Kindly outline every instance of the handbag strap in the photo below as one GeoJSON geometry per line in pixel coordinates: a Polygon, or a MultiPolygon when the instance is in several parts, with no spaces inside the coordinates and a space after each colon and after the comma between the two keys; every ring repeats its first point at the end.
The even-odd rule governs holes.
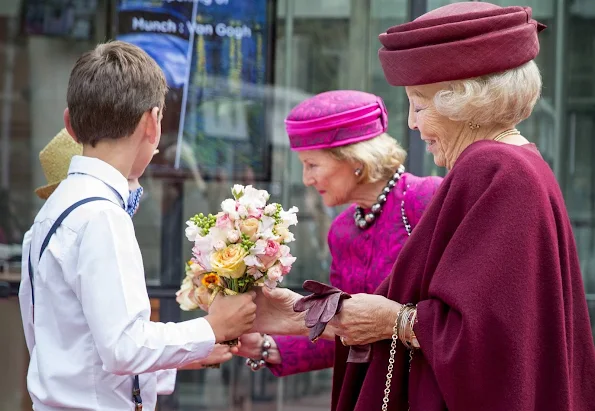
{"type": "MultiPolygon", "coordinates": [[[[39,262],[52,237],[64,220],[72,211],[81,206],[90,202],[97,201],[110,201],[109,199],[102,197],[90,197],[78,201],[70,206],[59,216],[51,227],[42,244],[38,260],[39,262]]],[[[135,406],[135,411],[142,411],[142,402],[139,379],[138,375],[134,375],[133,380],[132,399],[135,406]]],[[[35,304],[34,291],[34,274],[31,259],[31,244],[30,246],[28,260],[28,268],[31,287],[31,296],[33,308],[33,322],[34,320],[34,308],[35,304]]]]}

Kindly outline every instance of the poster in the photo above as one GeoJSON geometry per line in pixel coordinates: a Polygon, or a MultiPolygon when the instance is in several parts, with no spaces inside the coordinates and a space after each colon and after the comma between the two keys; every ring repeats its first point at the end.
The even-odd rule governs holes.
{"type": "Polygon", "coordinates": [[[120,0],[117,12],[117,38],[138,45],[154,58],[164,71],[170,89],[167,104],[164,134],[175,134],[176,153],[173,166],[184,168],[189,161],[195,161],[205,179],[213,178],[222,172],[233,177],[251,175],[257,180],[266,180],[269,172],[269,148],[267,106],[270,77],[270,0],[120,0]]]}

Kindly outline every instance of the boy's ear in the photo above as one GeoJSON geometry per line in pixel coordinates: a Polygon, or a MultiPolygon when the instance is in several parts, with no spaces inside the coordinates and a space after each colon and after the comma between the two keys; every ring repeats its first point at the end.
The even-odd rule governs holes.
{"type": "Polygon", "coordinates": [[[63,118],[64,118],[64,122],[66,129],[75,142],[79,143],[79,142],[73,130],[71,125],[70,118],[69,110],[67,107],[64,111],[63,118]]]}
{"type": "Polygon", "coordinates": [[[153,107],[149,113],[147,121],[147,132],[149,139],[149,143],[154,144],[158,137],[160,129],[160,114],[161,110],[157,107],[153,107]]]}

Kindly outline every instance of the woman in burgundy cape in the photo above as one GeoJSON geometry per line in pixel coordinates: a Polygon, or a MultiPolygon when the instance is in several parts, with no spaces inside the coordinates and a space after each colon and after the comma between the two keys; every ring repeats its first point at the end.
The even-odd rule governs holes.
{"type": "MultiPolygon", "coordinates": [[[[366,362],[346,362],[346,349],[336,351],[332,410],[345,411],[391,410],[434,411],[586,411],[595,409],[595,351],[575,242],[562,195],[552,171],[534,146],[514,127],[529,116],[541,92],[541,77],[533,60],[539,52],[538,32],[546,28],[532,19],[530,7],[499,7],[488,3],[466,2],[447,5],[381,34],[379,56],[387,81],[394,86],[405,86],[410,103],[409,127],[418,130],[436,164],[450,170],[399,256],[392,271],[374,295],[357,294],[343,301],[342,309],[329,324],[324,337],[340,336],[345,345],[371,344],[371,354],[366,362]]],[[[292,324],[304,316],[287,314],[289,303],[298,297],[279,290],[265,294],[276,306],[260,301],[257,327],[265,330],[275,316],[285,315],[282,327],[298,332],[292,324]]]]}

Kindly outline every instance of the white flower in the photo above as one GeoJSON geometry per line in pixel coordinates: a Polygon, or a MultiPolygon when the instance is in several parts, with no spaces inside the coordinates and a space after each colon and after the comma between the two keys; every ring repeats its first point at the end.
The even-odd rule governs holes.
{"type": "Polygon", "coordinates": [[[296,206],[292,207],[288,210],[287,211],[283,210],[280,213],[280,217],[285,225],[287,226],[296,225],[298,221],[297,219],[297,215],[296,214],[299,210],[296,206]]]}
{"type": "Polygon", "coordinates": [[[193,222],[192,221],[188,221],[186,222],[187,226],[185,230],[185,234],[188,240],[192,242],[193,242],[197,239],[196,238],[200,236],[201,229],[193,222]]]}
{"type": "Polygon", "coordinates": [[[227,231],[220,229],[216,227],[212,227],[210,230],[208,235],[203,237],[200,236],[196,238],[194,247],[192,251],[195,257],[201,266],[205,268],[205,270],[209,271],[211,270],[210,257],[217,245],[221,247],[221,243],[225,244],[223,248],[226,246],[227,235],[227,231]]]}
{"type": "Polygon", "coordinates": [[[272,203],[274,204],[268,204],[264,209],[264,214],[267,216],[272,216],[276,213],[277,209],[277,208],[276,204],[272,203]]]}
{"type": "Polygon", "coordinates": [[[250,185],[245,187],[244,194],[238,201],[241,205],[243,205],[248,209],[255,209],[264,208],[268,199],[270,196],[266,190],[258,190],[250,185]]]}
{"type": "Polygon", "coordinates": [[[279,260],[282,266],[289,267],[296,261],[296,257],[295,257],[290,254],[290,249],[289,247],[285,245],[281,245],[280,248],[281,256],[279,260]]]}
{"type": "Polygon", "coordinates": [[[250,267],[249,269],[248,267],[247,273],[252,276],[253,276],[254,279],[257,280],[263,277],[263,273],[255,267],[250,267]]]}
{"type": "Polygon", "coordinates": [[[213,244],[218,241],[221,241],[226,242],[227,238],[228,230],[215,227],[212,227],[209,232],[208,236],[212,238],[213,244]]]}
{"type": "Polygon", "coordinates": [[[260,239],[255,242],[255,245],[251,248],[250,253],[252,255],[264,254],[267,245],[267,241],[262,239],[260,239]]]}
{"type": "Polygon", "coordinates": [[[180,306],[181,310],[188,311],[196,310],[199,306],[198,302],[195,297],[195,290],[194,285],[192,282],[192,277],[188,276],[183,280],[180,290],[176,291],[176,300],[180,306]]]}
{"type": "Polygon", "coordinates": [[[240,218],[245,218],[247,217],[249,213],[247,207],[241,204],[240,204],[237,211],[239,215],[240,218]]]}
{"type": "Polygon", "coordinates": [[[226,199],[221,203],[221,207],[222,211],[229,215],[230,219],[232,220],[236,220],[239,218],[239,214],[236,210],[236,200],[232,199],[226,199]]]}
{"type": "Polygon", "coordinates": [[[240,237],[240,232],[237,230],[232,230],[227,233],[227,238],[230,243],[236,243],[239,241],[240,237]]]}
{"type": "Polygon", "coordinates": [[[295,239],[294,235],[289,230],[285,225],[278,225],[274,227],[277,234],[278,238],[281,242],[286,243],[294,241],[295,239]]]}
{"type": "Polygon", "coordinates": [[[264,232],[268,230],[272,230],[275,224],[275,219],[271,217],[269,217],[265,215],[261,217],[260,228],[259,226],[259,231],[264,232]]]}
{"type": "Polygon", "coordinates": [[[282,281],[283,277],[283,272],[282,267],[278,264],[276,264],[267,270],[267,277],[264,282],[267,287],[272,288],[276,288],[277,284],[282,281]]]}
{"type": "Polygon", "coordinates": [[[244,258],[244,263],[245,263],[247,267],[262,268],[264,267],[259,258],[255,255],[249,255],[244,258]]]}
{"type": "Polygon", "coordinates": [[[260,237],[264,240],[274,240],[278,239],[278,236],[274,234],[272,228],[265,230],[260,233],[260,237]]]}
{"type": "Polygon", "coordinates": [[[268,279],[274,281],[279,281],[279,279],[281,279],[283,274],[281,266],[279,264],[275,264],[270,268],[268,269],[267,274],[268,279]]]}
{"type": "Polygon", "coordinates": [[[235,184],[232,189],[232,194],[236,200],[243,196],[244,192],[245,189],[243,185],[235,184]]]}
{"type": "Polygon", "coordinates": [[[216,240],[213,245],[214,249],[218,251],[222,250],[227,247],[227,246],[226,242],[221,240],[216,240]]]}

